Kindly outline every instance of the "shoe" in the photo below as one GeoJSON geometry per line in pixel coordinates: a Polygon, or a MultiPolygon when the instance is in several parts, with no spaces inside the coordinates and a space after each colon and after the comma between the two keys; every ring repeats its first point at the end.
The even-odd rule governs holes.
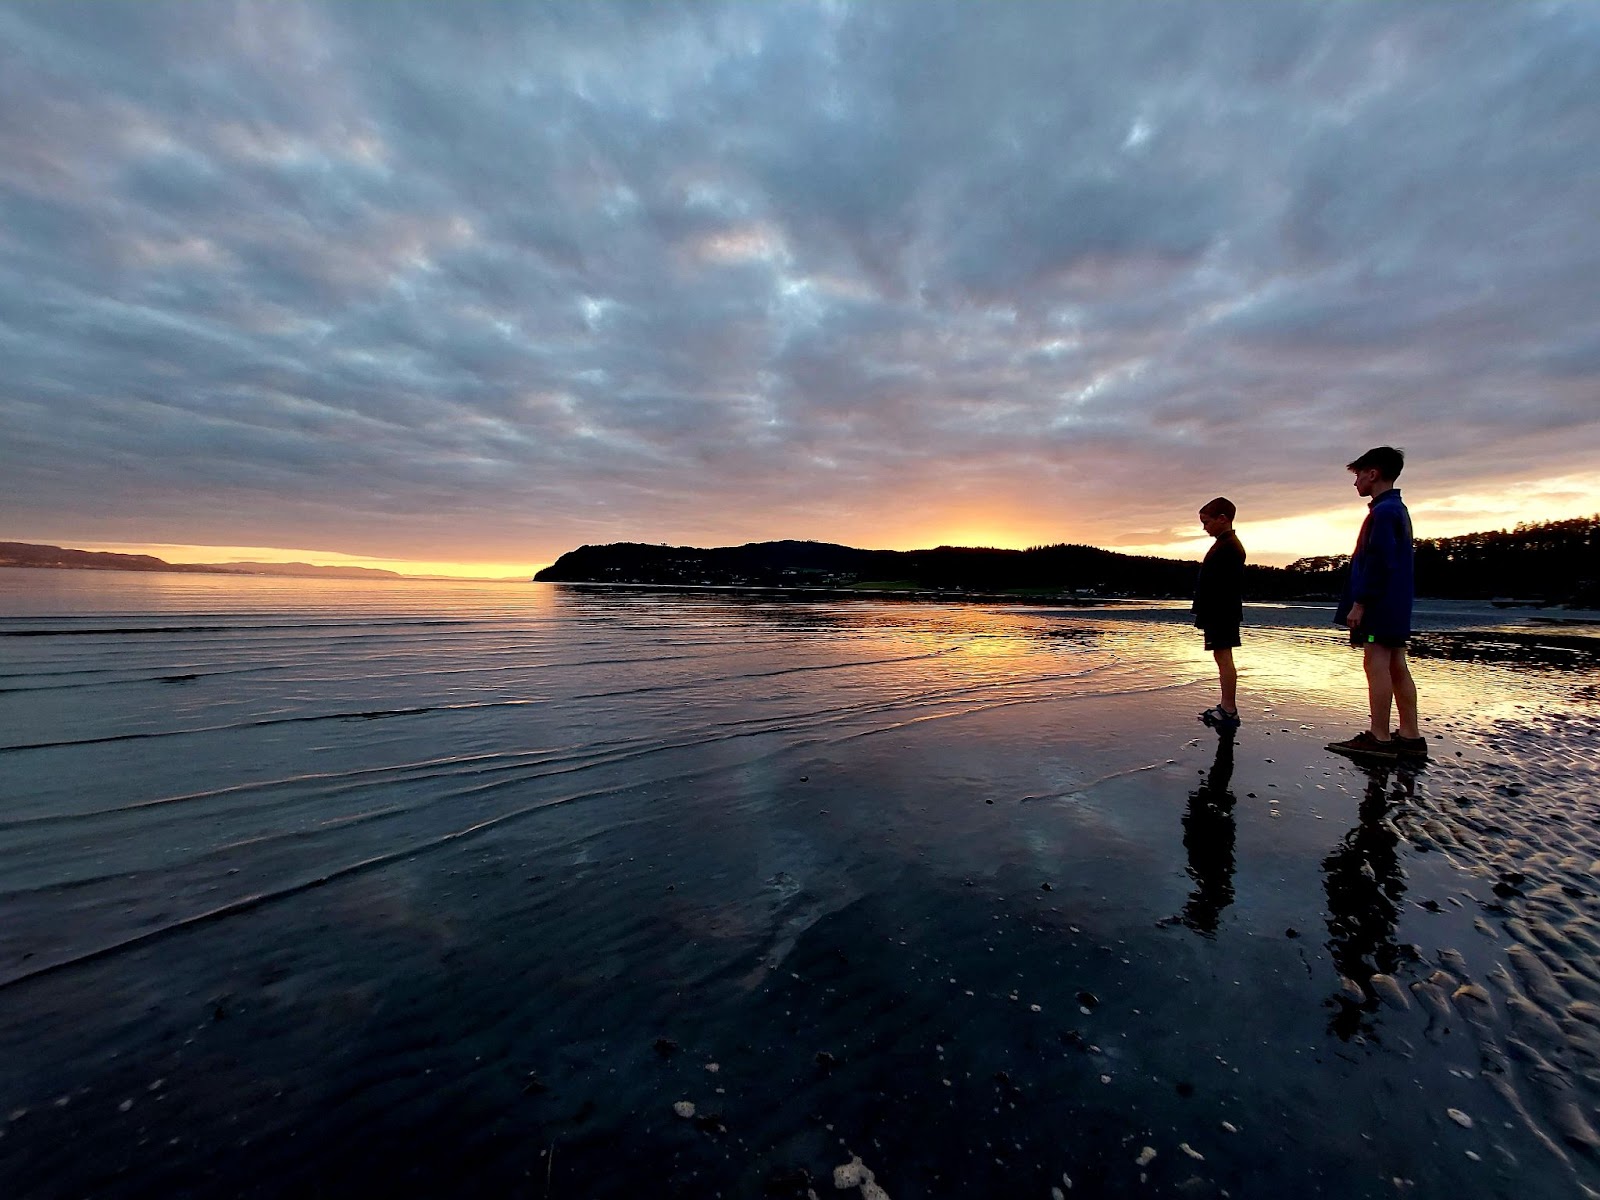
{"type": "Polygon", "coordinates": [[[1237,713],[1229,713],[1219,705],[1206,710],[1199,715],[1199,720],[1205,724],[1220,731],[1229,732],[1235,731],[1241,726],[1241,720],[1237,713]]]}
{"type": "Polygon", "coordinates": [[[1397,740],[1381,741],[1376,738],[1368,731],[1364,731],[1345,741],[1328,743],[1325,748],[1333,752],[1359,757],[1396,759],[1401,755],[1397,740]]]}
{"type": "Polygon", "coordinates": [[[1390,737],[1401,758],[1426,760],[1429,756],[1427,741],[1426,737],[1408,738],[1402,736],[1397,732],[1393,732],[1390,737]]]}

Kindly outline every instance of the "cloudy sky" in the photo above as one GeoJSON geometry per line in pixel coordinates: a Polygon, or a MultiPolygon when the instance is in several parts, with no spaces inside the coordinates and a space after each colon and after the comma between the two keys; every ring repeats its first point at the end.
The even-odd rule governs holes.
{"type": "Polygon", "coordinates": [[[1600,3],[715,3],[22,3],[0,6],[0,538],[105,548],[158,545],[173,559],[339,556],[503,575],[533,569],[578,544],[627,540],[709,545],[796,536],[880,548],[1069,541],[1197,555],[1195,508],[1219,492],[1238,501],[1245,540],[1260,562],[1346,549],[1361,512],[1342,464],[1372,444],[1397,443],[1412,454],[1403,484],[1422,535],[1600,510],[1600,3]]]}

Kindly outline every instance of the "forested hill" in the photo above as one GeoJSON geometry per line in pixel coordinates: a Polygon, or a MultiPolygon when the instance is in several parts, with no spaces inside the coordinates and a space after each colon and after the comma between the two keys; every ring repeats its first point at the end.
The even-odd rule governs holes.
{"type": "MultiPolygon", "coordinates": [[[[1198,568],[1196,562],[1122,554],[1089,546],[1062,544],[1021,550],[946,547],[909,551],[876,551],[808,541],[777,541],[707,549],[631,543],[585,546],[566,554],[534,577],[537,581],[895,590],[922,590],[975,594],[1025,593],[1098,595],[1191,596],[1198,568]]],[[[1327,587],[1329,583],[1279,568],[1250,567],[1247,587],[1255,596],[1281,598],[1327,587]]]]}
{"type": "MultiPolygon", "coordinates": [[[[984,594],[1185,597],[1193,594],[1197,562],[1122,554],[1085,545],[1061,544],[1019,550],[944,547],[910,551],[877,551],[809,541],[776,541],[707,549],[635,543],[587,545],[566,554],[534,577],[537,581],[667,585],[693,585],[922,590],[984,594]]],[[[1418,594],[1439,597],[1476,598],[1512,597],[1600,606],[1600,516],[1417,542],[1418,594]]],[[[1246,569],[1246,598],[1257,600],[1309,599],[1337,595],[1349,557],[1302,558],[1285,569],[1253,565],[1246,569]]]]}

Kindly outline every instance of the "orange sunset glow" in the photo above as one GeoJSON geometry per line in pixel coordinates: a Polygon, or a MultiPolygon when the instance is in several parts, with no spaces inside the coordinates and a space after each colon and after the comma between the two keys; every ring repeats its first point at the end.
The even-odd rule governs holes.
{"type": "Polygon", "coordinates": [[[141,543],[75,543],[73,548],[116,553],[150,555],[171,563],[227,566],[232,563],[300,563],[316,566],[351,567],[388,571],[410,576],[497,580],[528,579],[539,566],[508,562],[382,558],[306,549],[263,546],[218,546],[141,543]]]}
{"type": "MultiPolygon", "coordinates": [[[[1118,542],[1116,526],[1109,514],[1086,514],[1069,525],[1056,526],[1013,507],[988,512],[941,509],[934,515],[886,513],[881,519],[843,520],[830,531],[799,532],[767,529],[758,517],[709,525],[697,521],[681,536],[594,538],[588,540],[640,540],[704,546],[798,537],[875,549],[910,550],[942,545],[1015,549],[1065,542],[1095,544],[1124,553],[1188,559],[1201,558],[1208,543],[1187,510],[1173,512],[1165,539],[1118,542]]],[[[527,579],[572,546],[559,545],[542,560],[526,561],[492,556],[504,548],[493,543],[474,554],[464,546],[462,557],[374,556],[299,547],[120,542],[70,538],[60,543],[79,549],[150,555],[172,562],[226,565],[231,562],[293,563],[386,570],[402,575],[491,580],[527,579]]],[[[1418,537],[1444,537],[1600,513],[1600,473],[1580,474],[1440,496],[1408,492],[1418,537]]],[[[1292,516],[1267,516],[1241,493],[1238,526],[1253,562],[1282,566],[1300,557],[1347,553],[1362,512],[1359,498],[1336,493],[1346,503],[1292,516]]]]}

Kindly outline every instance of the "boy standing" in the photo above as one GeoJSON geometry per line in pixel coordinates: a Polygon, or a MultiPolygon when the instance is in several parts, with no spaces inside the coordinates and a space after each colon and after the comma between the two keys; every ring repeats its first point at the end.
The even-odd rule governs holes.
{"type": "Polygon", "coordinates": [[[1347,465],[1359,495],[1369,499],[1369,511],[1361,528],[1351,560],[1348,580],[1333,622],[1349,627],[1352,646],[1362,648],[1369,700],[1370,728],[1343,742],[1330,743],[1327,748],[1340,753],[1375,758],[1426,760],[1428,747],[1418,728],[1417,695],[1405,652],[1410,633],[1414,588],[1412,525],[1396,481],[1404,465],[1404,451],[1388,446],[1374,448],[1347,465]],[[1391,734],[1390,709],[1398,709],[1398,730],[1391,734]]]}
{"type": "Polygon", "coordinates": [[[1231,734],[1241,726],[1236,700],[1237,676],[1232,650],[1241,644],[1242,598],[1245,551],[1232,527],[1237,507],[1225,497],[1214,498],[1199,511],[1201,525],[1215,540],[1203,560],[1197,582],[1193,610],[1195,625],[1203,631],[1205,649],[1212,652],[1219,672],[1220,703],[1200,714],[1200,720],[1223,734],[1231,734]]]}

